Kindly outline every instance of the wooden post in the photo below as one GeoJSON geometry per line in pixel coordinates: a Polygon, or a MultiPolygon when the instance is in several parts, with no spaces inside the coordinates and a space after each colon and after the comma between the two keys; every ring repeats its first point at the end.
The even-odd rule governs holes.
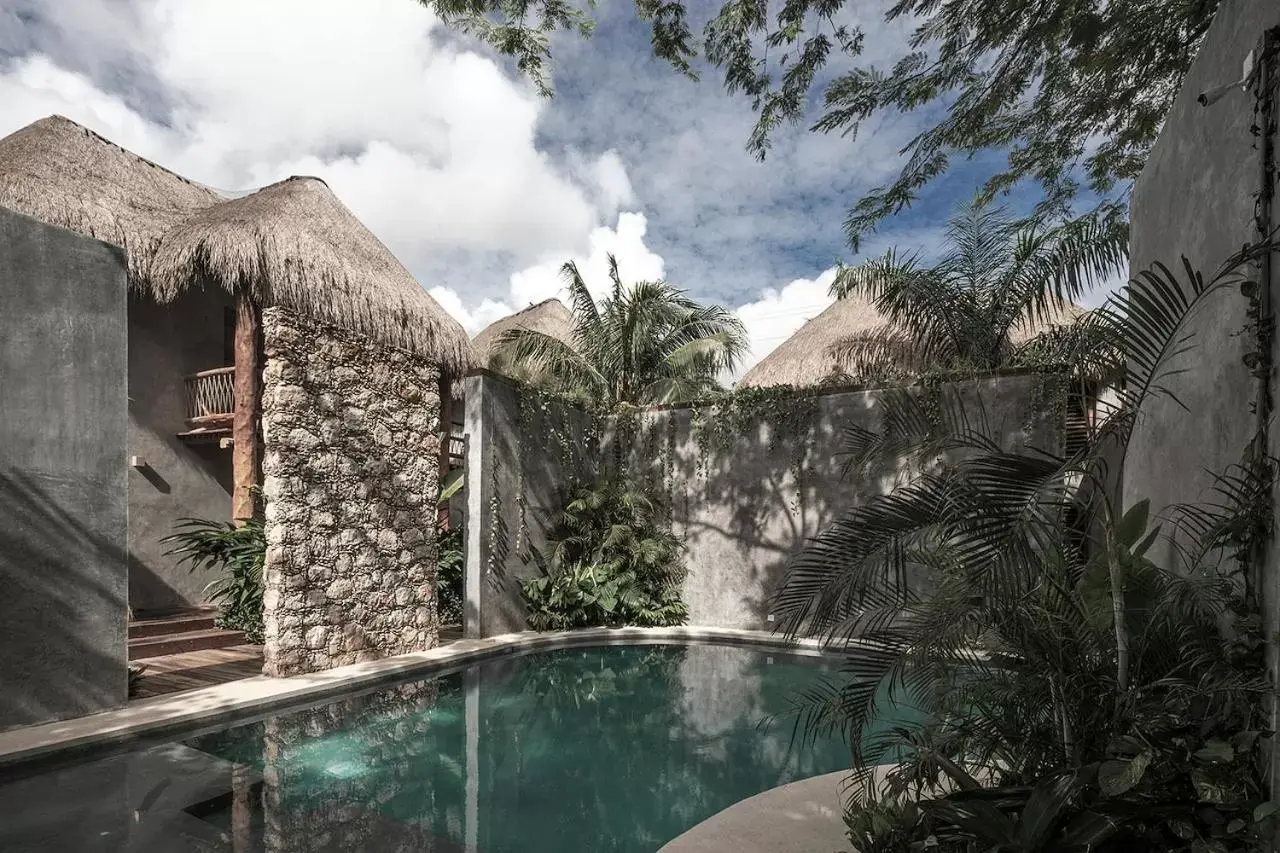
{"type": "MultiPolygon", "coordinates": [[[[438,465],[438,484],[442,487],[450,469],[451,460],[452,408],[452,383],[447,374],[442,370],[438,386],[440,419],[440,445],[438,465]]],[[[437,524],[440,529],[447,530],[452,529],[448,505],[437,508],[437,524]]],[[[432,500],[436,499],[433,494],[432,500]]]]}
{"type": "Polygon", "coordinates": [[[242,293],[237,296],[234,338],[235,375],[234,380],[233,455],[233,476],[232,519],[240,523],[254,516],[256,498],[251,490],[260,485],[261,450],[258,438],[261,398],[261,356],[260,352],[261,314],[259,308],[248,294],[242,293]]]}

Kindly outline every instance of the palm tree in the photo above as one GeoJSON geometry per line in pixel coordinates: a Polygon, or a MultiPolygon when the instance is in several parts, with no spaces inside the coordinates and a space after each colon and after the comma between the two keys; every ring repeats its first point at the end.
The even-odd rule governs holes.
{"type": "MultiPolygon", "coordinates": [[[[771,608],[789,635],[815,635],[845,653],[843,677],[808,692],[796,708],[809,734],[840,730],[857,746],[874,727],[885,691],[925,707],[924,724],[898,728],[856,757],[868,766],[898,754],[887,788],[896,805],[921,800],[897,816],[912,833],[955,842],[943,850],[996,849],[968,846],[988,831],[1022,850],[1185,850],[1183,843],[1166,834],[1149,846],[1134,846],[1135,837],[1158,836],[1170,822],[1199,820],[1197,793],[1230,818],[1248,814],[1265,789],[1251,742],[1220,762],[1222,789],[1207,794],[1190,782],[1207,772],[1184,756],[1262,724],[1265,670],[1251,578],[1223,559],[1252,535],[1244,522],[1271,490],[1270,468],[1241,466],[1218,477],[1218,502],[1170,509],[1161,520],[1176,531],[1173,565],[1157,566],[1146,554],[1159,536],[1141,500],[1124,512],[1112,505],[1105,486],[1109,464],[1122,464],[1132,429],[1149,399],[1168,394],[1165,384],[1189,349],[1187,323],[1197,306],[1247,280],[1240,270],[1262,250],[1249,246],[1207,281],[1188,267],[1184,282],[1162,267],[1144,274],[1086,321],[1090,337],[1127,354],[1115,406],[1106,413],[1097,442],[1066,459],[1034,449],[1011,451],[957,392],[946,396],[940,418],[930,417],[918,397],[905,391],[885,395],[882,431],[850,428],[843,439],[851,473],[868,471],[890,454],[919,474],[891,492],[846,510],[791,561],[771,608]],[[963,790],[955,801],[939,795],[941,781],[963,790]],[[1090,784],[1101,794],[1087,804],[1077,796],[1090,784]],[[1042,835],[1012,844],[1034,824],[1042,835]],[[1100,542],[1088,519],[1102,517],[1100,542]],[[976,789],[990,784],[1009,786],[986,794],[976,789]]],[[[883,817],[863,769],[854,791],[854,812],[868,808],[866,826],[883,817]]]]}
{"type": "Polygon", "coordinates": [[[1017,219],[976,199],[949,219],[944,255],[932,265],[925,265],[917,253],[902,255],[894,248],[882,256],[851,267],[841,267],[830,291],[838,299],[857,295],[870,300],[889,323],[878,331],[848,338],[835,348],[856,375],[917,374],[925,369],[983,372],[1059,351],[1061,339],[1048,349],[1037,331],[1074,319],[1075,302],[1096,284],[1122,273],[1127,263],[1128,224],[1112,215],[1090,215],[1055,227],[1039,219],[1017,219]]]}
{"type": "Polygon", "coordinates": [[[608,255],[609,276],[613,286],[610,295],[597,304],[573,261],[562,266],[573,312],[572,344],[531,329],[508,330],[495,344],[495,357],[534,378],[538,385],[609,410],[621,404],[640,405],[687,401],[719,388],[718,376],[734,368],[747,348],[745,327],[731,312],[719,306],[699,304],[665,282],[640,282],[624,287],[613,255],[608,255]]]}

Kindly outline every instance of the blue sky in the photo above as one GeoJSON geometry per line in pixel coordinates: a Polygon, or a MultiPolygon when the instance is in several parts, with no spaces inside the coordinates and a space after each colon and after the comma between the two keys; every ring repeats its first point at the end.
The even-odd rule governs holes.
{"type": "MultiPolygon", "coordinates": [[[[778,134],[770,158],[760,164],[744,148],[754,118],[746,99],[727,95],[713,69],[692,83],[650,56],[647,28],[635,21],[630,4],[602,4],[592,39],[557,38],[553,100],[541,99],[500,60],[444,28],[412,0],[272,0],[269,4],[247,0],[6,0],[0,7],[0,135],[57,111],[195,180],[226,190],[244,190],[297,174],[318,174],[385,241],[425,287],[472,332],[506,313],[557,293],[557,267],[573,257],[593,283],[603,283],[605,253],[616,252],[625,278],[664,277],[698,296],[737,308],[752,333],[754,361],[822,309],[834,261],[849,260],[841,225],[847,210],[863,191],[891,179],[899,164],[898,149],[927,123],[929,113],[872,120],[854,140],[792,128],[778,134]]],[[[991,163],[962,163],[864,247],[875,255],[890,245],[930,253],[938,246],[945,217],[986,175],[991,163]]],[[[875,0],[850,0],[847,15],[868,30],[865,58],[886,64],[905,51],[905,26],[883,24],[875,0]]]]}

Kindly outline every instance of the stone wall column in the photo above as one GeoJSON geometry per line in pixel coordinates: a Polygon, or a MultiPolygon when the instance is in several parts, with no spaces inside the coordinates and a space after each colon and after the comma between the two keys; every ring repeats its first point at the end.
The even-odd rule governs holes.
{"type": "Polygon", "coordinates": [[[275,307],[263,313],[266,365],[263,399],[264,482],[267,549],[264,604],[266,674],[282,677],[431,648],[437,644],[435,506],[439,469],[439,372],[429,360],[408,351],[381,346],[368,338],[275,307]]]}

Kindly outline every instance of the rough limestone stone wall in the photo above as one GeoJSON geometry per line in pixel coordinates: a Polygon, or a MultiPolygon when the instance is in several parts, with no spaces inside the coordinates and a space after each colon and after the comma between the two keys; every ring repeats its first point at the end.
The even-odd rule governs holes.
{"type": "Polygon", "coordinates": [[[264,584],[265,674],[279,676],[305,673],[433,647],[438,641],[435,577],[434,499],[438,480],[438,371],[430,362],[410,352],[383,347],[358,334],[324,325],[279,308],[264,311],[264,345],[267,362],[263,395],[264,480],[267,550],[264,584]]]}

